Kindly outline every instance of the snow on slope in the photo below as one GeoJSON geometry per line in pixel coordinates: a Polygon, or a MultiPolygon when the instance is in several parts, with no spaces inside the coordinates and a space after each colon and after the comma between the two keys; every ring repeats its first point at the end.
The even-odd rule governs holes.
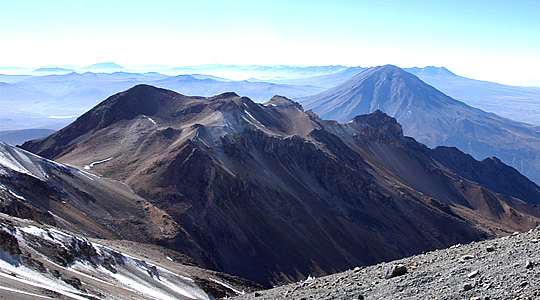
{"type": "Polygon", "coordinates": [[[22,295],[33,296],[38,295],[45,290],[51,295],[62,295],[70,299],[86,299],[91,298],[122,299],[133,297],[143,299],[211,299],[191,278],[176,274],[164,268],[134,257],[118,252],[106,247],[55,229],[47,229],[31,226],[17,228],[3,221],[0,225],[0,234],[2,242],[0,250],[0,289],[22,295]]]}

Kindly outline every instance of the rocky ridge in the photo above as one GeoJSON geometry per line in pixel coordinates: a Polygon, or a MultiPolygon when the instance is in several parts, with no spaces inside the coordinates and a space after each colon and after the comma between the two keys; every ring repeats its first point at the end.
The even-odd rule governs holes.
{"type": "Polygon", "coordinates": [[[303,281],[267,290],[254,292],[233,299],[437,299],[441,300],[448,299],[538,299],[540,295],[540,284],[538,280],[540,273],[540,226],[525,233],[516,232],[506,237],[467,244],[457,244],[449,248],[434,251],[398,260],[365,267],[357,267],[344,272],[318,278],[311,277],[303,281]],[[393,270],[403,271],[391,276],[393,270]]]}
{"type": "MultiPolygon", "coordinates": [[[[35,153],[85,171],[80,174],[124,183],[129,186],[127,199],[118,199],[118,207],[130,207],[119,214],[128,222],[118,224],[106,214],[91,216],[96,224],[114,232],[126,229],[121,224],[130,224],[148,235],[131,235],[130,239],[155,243],[180,252],[194,259],[200,266],[247,278],[267,286],[333,273],[359,265],[369,265],[459,243],[464,243],[537,226],[540,216],[536,199],[540,198],[540,188],[510,167],[490,160],[478,162],[458,150],[432,150],[404,135],[400,123],[380,111],[357,117],[345,124],[324,120],[291,100],[277,96],[262,105],[231,92],[211,97],[190,97],[144,84],[108,98],[70,125],[48,137],[26,143],[22,147],[35,153]],[[502,177],[489,179],[491,187],[484,182],[487,167],[502,177]],[[499,184],[503,179],[512,184],[506,186],[499,184]]],[[[25,199],[33,199],[29,189],[22,190],[6,176],[6,186],[25,199]]],[[[83,209],[93,201],[76,201],[83,209]]],[[[93,200],[104,205],[112,204],[99,198],[93,200]]],[[[50,201],[62,208],[63,204],[50,201]]]]}

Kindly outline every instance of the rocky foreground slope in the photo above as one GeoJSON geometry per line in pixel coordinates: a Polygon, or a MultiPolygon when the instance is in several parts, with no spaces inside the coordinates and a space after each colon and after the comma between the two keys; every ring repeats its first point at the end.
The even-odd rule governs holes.
{"type": "Polygon", "coordinates": [[[318,278],[309,278],[303,281],[263,291],[259,291],[234,298],[239,300],[244,299],[441,299],[538,299],[540,295],[540,226],[525,233],[515,233],[510,236],[463,245],[457,244],[447,249],[438,250],[394,261],[366,267],[359,267],[340,273],[318,278]]]}
{"type": "Polygon", "coordinates": [[[8,216],[0,212],[0,299],[48,299],[52,298],[67,299],[210,299],[236,295],[262,287],[243,279],[218,272],[201,269],[186,261],[183,255],[158,246],[121,241],[90,239],[37,222],[8,216]]]}

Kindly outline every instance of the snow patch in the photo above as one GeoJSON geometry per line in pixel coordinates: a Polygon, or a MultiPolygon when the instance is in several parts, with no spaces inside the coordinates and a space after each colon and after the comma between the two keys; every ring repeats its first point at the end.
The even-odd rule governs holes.
{"type": "Polygon", "coordinates": [[[11,194],[13,196],[21,200],[26,201],[28,201],[22,196],[21,196],[15,192],[8,188],[6,188],[7,192],[11,194]]]}
{"type": "Polygon", "coordinates": [[[42,229],[35,226],[28,226],[30,227],[26,227],[19,229],[22,231],[28,234],[39,237],[45,240],[52,242],[56,242],[55,239],[48,234],[48,231],[42,229]]]}
{"type": "Polygon", "coordinates": [[[84,169],[89,170],[94,166],[94,165],[103,163],[109,161],[113,159],[113,157],[111,157],[100,161],[92,162],[91,164],[87,165],[84,166],[84,169]]]}
{"type": "Polygon", "coordinates": [[[9,170],[28,175],[41,180],[46,180],[48,177],[48,175],[38,163],[32,161],[31,157],[36,158],[39,162],[42,159],[34,155],[29,152],[10,146],[4,143],[0,143],[0,166],[4,168],[0,168],[0,174],[7,176],[9,170]]]}
{"type": "Polygon", "coordinates": [[[247,111],[244,112],[252,119],[260,125],[264,127],[267,127],[259,121],[254,117],[247,111]]]}
{"type": "Polygon", "coordinates": [[[155,125],[157,125],[157,123],[151,118],[145,115],[142,116],[145,118],[146,118],[155,125]]]}
{"type": "MultiPolygon", "coordinates": [[[[84,282],[84,278],[99,282],[105,285],[111,285],[140,294],[141,296],[159,299],[176,299],[180,298],[197,299],[211,299],[197,284],[193,279],[176,274],[166,269],[122,253],[122,262],[115,265],[117,271],[113,272],[99,264],[94,264],[84,259],[77,259],[65,269],[76,275],[84,282]]],[[[0,282],[6,280],[17,281],[25,285],[46,289],[64,295],[71,299],[87,299],[82,293],[71,286],[47,273],[38,272],[21,264],[12,262],[4,255],[0,255],[0,282]]],[[[23,232],[63,246],[73,243],[73,239],[89,243],[86,239],[73,236],[55,229],[46,229],[31,225],[17,229],[15,235],[21,246],[26,246],[25,237],[23,232]]],[[[90,243],[100,258],[103,257],[114,256],[117,252],[105,246],[94,243],[90,243]]],[[[65,268],[45,258],[50,263],[60,269],[65,268]]],[[[21,291],[13,290],[28,296],[35,296],[21,291]]],[[[5,226],[0,226],[0,230],[9,231],[5,226]]],[[[8,288],[0,287],[0,291],[8,288]]]]}
{"type": "MultiPolygon", "coordinates": [[[[5,152],[7,151],[0,151],[0,165],[5,168],[14,171],[28,175],[34,177],[36,177],[18,161],[11,155],[7,153],[5,152]]],[[[7,175],[8,173],[4,170],[2,170],[2,175],[7,175]]]]}
{"type": "Polygon", "coordinates": [[[245,291],[240,291],[227,284],[212,278],[209,278],[209,280],[210,280],[220,285],[221,285],[226,288],[231,290],[237,294],[238,295],[244,295],[245,293],[245,291]]]}

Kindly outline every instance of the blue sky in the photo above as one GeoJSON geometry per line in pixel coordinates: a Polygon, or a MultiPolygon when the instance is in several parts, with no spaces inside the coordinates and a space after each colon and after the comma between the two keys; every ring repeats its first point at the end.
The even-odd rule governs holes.
{"type": "Polygon", "coordinates": [[[234,64],[259,64],[322,65],[373,66],[390,63],[403,67],[444,66],[461,76],[506,83],[540,79],[540,0],[494,1],[396,1],[352,1],[344,0],[326,1],[308,0],[242,1],[164,1],[38,0],[0,0],[0,66],[87,65],[99,62],[112,61],[125,66],[160,64],[171,66],[193,65],[211,63],[234,64]]]}

